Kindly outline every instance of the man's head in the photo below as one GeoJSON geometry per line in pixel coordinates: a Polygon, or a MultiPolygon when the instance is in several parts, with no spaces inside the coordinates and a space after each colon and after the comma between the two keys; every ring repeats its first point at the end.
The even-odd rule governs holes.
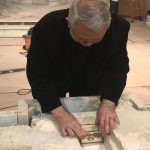
{"type": "Polygon", "coordinates": [[[74,1],[69,10],[69,14],[67,18],[66,18],[68,22],[68,27],[69,25],[71,35],[75,41],[76,41],[85,46],[90,46],[100,41],[101,41],[109,26],[110,25],[111,17],[109,10],[109,6],[102,0],[74,0],[74,1]]]}

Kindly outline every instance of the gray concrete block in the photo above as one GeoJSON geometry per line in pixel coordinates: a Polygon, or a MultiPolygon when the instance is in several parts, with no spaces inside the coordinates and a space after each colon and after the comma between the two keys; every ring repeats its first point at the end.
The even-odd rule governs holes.
{"type": "Polygon", "coordinates": [[[31,100],[20,100],[18,104],[18,125],[29,125],[31,124],[32,116],[39,115],[41,114],[41,109],[40,105],[37,100],[33,100],[33,99],[31,100]]]}
{"type": "Polygon", "coordinates": [[[0,127],[6,127],[10,126],[17,125],[17,112],[15,111],[4,111],[0,112],[0,127]]]}

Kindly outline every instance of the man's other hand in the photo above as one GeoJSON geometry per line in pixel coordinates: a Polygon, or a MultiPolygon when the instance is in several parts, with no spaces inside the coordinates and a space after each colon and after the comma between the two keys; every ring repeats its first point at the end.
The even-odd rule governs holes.
{"type": "Polygon", "coordinates": [[[119,125],[120,123],[120,122],[117,115],[115,111],[115,103],[109,100],[106,99],[101,102],[103,103],[101,103],[97,113],[97,119],[99,126],[99,130],[103,136],[111,133],[118,123],[119,125]]]}
{"type": "Polygon", "coordinates": [[[63,136],[69,136],[73,137],[74,136],[78,136],[79,138],[83,138],[85,135],[85,131],[83,130],[81,126],[75,118],[74,116],[69,113],[61,106],[60,106],[55,109],[51,111],[51,112],[56,119],[58,123],[60,130],[60,131],[63,136]]]}

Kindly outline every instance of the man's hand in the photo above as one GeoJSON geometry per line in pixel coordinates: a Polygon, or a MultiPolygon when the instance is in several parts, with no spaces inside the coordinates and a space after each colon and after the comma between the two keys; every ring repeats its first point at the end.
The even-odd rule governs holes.
{"type": "Polygon", "coordinates": [[[85,133],[81,126],[78,122],[74,117],[74,116],[69,113],[61,106],[51,111],[51,112],[56,119],[60,128],[60,131],[63,136],[78,136],[79,138],[83,138],[85,134],[85,133]]]}
{"type": "Polygon", "coordinates": [[[103,100],[98,110],[97,115],[98,122],[99,126],[99,129],[102,135],[110,134],[114,128],[115,128],[117,124],[120,124],[120,122],[117,115],[115,111],[115,104],[111,101],[106,99],[104,100],[103,100]]]}

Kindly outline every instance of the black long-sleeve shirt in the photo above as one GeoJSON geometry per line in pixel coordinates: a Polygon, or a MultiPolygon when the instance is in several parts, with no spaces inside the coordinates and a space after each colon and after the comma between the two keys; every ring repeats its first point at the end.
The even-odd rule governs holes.
{"type": "Polygon", "coordinates": [[[68,26],[65,18],[68,14],[68,9],[65,9],[49,13],[45,16],[37,23],[33,29],[31,46],[27,57],[27,76],[32,89],[32,93],[33,97],[39,101],[41,105],[43,112],[51,111],[53,109],[61,105],[59,97],[64,96],[64,92],[65,93],[69,91],[72,96],[81,96],[100,95],[102,99],[108,99],[112,101],[117,105],[118,100],[120,97],[125,86],[128,72],[129,71],[128,60],[126,45],[128,37],[128,33],[130,26],[128,22],[124,19],[120,17],[116,16],[112,16],[112,18],[110,26],[103,38],[100,42],[89,47],[84,46],[74,41],[71,36],[69,32],[68,26]]]}

